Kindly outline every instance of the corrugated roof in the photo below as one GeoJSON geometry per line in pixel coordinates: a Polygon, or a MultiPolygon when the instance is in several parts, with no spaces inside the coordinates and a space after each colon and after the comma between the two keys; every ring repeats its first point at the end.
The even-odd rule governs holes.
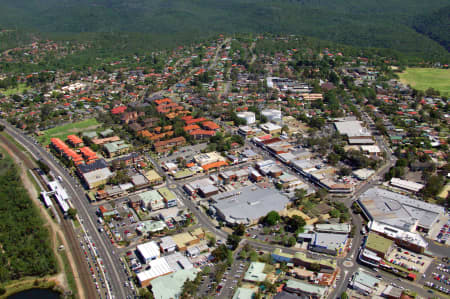
{"type": "Polygon", "coordinates": [[[138,279],[141,284],[146,281],[151,280],[160,276],[166,275],[172,273],[172,270],[167,262],[164,258],[157,258],[157,259],[150,261],[148,265],[150,266],[150,270],[143,271],[137,274],[138,279]]]}
{"type": "Polygon", "coordinates": [[[309,294],[316,294],[320,296],[320,297],[324,295],[326,291],[326,288],[321,286],[315,285],[310,284],[302,281],[291,279],[287,281],[286,286],[288,288],[299,290],[305,292],[309,294]]]}
{"type": "Polygon", "coordinates": [[[83,164],[78,166],[78,170],[82,173],[86,173],[100,169],[107,168],[108,166],[107,162],[103,159],[100,159],[90,164],[83,164]]]}
{"type": "Polygon", "coordinates": [[[141,255],[146,261],[160,256],[160,251],[158,246],[155,241],[151,241],[146,243],[138,245],[137,248],[137,249],[141,255]]]}
{"type": "Polygon", "coordinates": [[[152,282],[152,292],[155,299],[169,299],[178,298],[182,291],[185,281],[189,280],[193,281],[200,270],[196,268],[193,268],[185,270],[180,270],[174,273],[161,277],[156,278],[152,282]]]}
{"type": "Polygon", "coordinates": [[[265,263],[257,262],[252,262],[249,267],[244,277],[245,280],[255,282],[261,282],[265,280],[267,275],[263,272],[263,271],[265,267],[265,263]]]}

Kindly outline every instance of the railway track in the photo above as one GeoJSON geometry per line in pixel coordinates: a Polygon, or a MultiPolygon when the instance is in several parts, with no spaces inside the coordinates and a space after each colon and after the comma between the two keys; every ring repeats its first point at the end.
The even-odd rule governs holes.
{"type": "MultiPolygon", "coordinates": [[[[81,282],[86,298],[98,298],[97,292],[93,284],[88,267],[79,245],[79,241],[76,236],[70,220],[65,219],[61,211],[56,204],[56,210],[61,220],[61,227],[68,244],[76,265],[76,269],[72,269],[75,276],[78,276],[81,282]]],[[[27,168],[32,170],[45,189],[45,191],[49,191],[49,190],[45,182],[36,170],[37,166],[35,162],[28,157],[25,153],[18,149],[16,145],[3,135],[0,135],[0,140],[12,150],[15,154],[24,164],[27,168]]]]}

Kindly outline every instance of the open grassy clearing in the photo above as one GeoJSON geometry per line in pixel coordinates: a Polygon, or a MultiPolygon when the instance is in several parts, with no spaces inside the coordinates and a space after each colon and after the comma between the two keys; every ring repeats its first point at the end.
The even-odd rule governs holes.
{"type": "Polygon", "coordinates": [[[50,129],[42,132],[44,134],[38,137],[39,142],[47,146],[50,142],[50,139],[55,137],[60,139],[64,141],[67,137],[69,135],[84,131],[94,130],[100,125],[95,118],[90,118],[92,119],[88,119],[78,122],[70,123],[50,129]]]}
{"type": "Polygon", "coordinates": [[[16,94],[22,94],[24,91],[28,89],[26,85],[27,84],[21,83],[20,82],[16,88],[2,89],[0,89],[0,93],[6,96],[10,96],[16,94]]]}
{"type": "Polygon", "coordinates": [[[450,95],[450,69],[419,68],[407,68],[405,71],[399,74],[401,82],[411,85],[415,89],[424,91],[430,88],[440,91],[442,95],[450,95]]]}

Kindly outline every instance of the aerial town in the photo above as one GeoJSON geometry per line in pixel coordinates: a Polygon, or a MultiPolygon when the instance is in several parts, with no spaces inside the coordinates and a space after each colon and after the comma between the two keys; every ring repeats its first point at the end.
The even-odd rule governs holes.
{"type": "MultiPolygon", "coordinates": [[[[6,72],[0,74],[0,108],[3,142],[8,143],[13,152],[23,152],[22,164],[30,163],[28,177],[36,187],[40,204],[53,224],[62,231],[58,246],[70,258],[74,279],[64,291],[76,298],[227,298],[240,299],[263,298],[285,299],[302,298],[450,298],[450,282],[449,143],[450,115],[447,98],[431,88],[421,93],[397,79],[402,66],[396,58],[311,45],[296,36],[219,36],[215,39],[146,56],[135,56],[107,62],[102,68],[67,72],[53,71],[33,72],[13,77],[6,72]]],[[[89,48],[89,44],[61,43],[46,41],[17,48],[1,56],[1,60],[38,63],[48,55],[66,56],[89,48]]]]}

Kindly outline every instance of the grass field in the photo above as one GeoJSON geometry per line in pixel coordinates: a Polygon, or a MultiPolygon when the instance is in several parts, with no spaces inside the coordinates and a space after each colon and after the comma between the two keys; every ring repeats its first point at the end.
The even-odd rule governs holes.
{"type": "Polygon", "coordinates": [[[415,89],[424,91],[430,87],[441,92],[441,94],[446,96],[450,95],[450,69],[444,69],[422,68],[407,68],[405,71],[399,74],[401,82],[411,85],[415,89]]]}
{"type": "Polygon", "coordinates": [[[10,96],[14,94],[22,94],[27,88],[26,84],[22,83],[20,83],[16,88],[4,89],[0,89],[0,93],[1,93],[6,96],[10,96]]]}
{"type": "Polygon", "coordinates": [[[43,134],[37,138],[40,143],[46,145],[50,144],[50,138],[59,138],[64,141],[68,135],[75,134],[79,132],[86,131],[94,130],[100,125],[95,118],[90,118],[92,119],[87,119],[79,122],[71,123],[56,127],[42,132],[43,134]]]}

